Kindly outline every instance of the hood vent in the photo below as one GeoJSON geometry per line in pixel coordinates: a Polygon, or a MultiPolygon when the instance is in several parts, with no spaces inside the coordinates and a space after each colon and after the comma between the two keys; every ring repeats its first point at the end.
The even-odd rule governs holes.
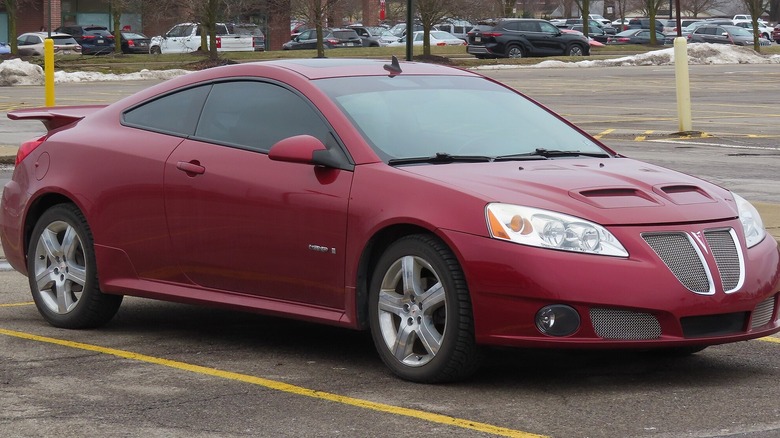
{"type": "Polygon", "coordinates": [[[685,205],[709,203],[716,202],[711,196],[699,187],[690,185],[668,185],[664,186],[658,186],[654,187],[655,192],[677,205],[685,205]]]}
{"type": "Polygon", "coordinates": [[[601,188],[597,189],[586,189],[569,193],[574,198],[599,208],[624,208],[647,207],[659,206],[660,204],[649,195],[635,188],[601,188]]]}

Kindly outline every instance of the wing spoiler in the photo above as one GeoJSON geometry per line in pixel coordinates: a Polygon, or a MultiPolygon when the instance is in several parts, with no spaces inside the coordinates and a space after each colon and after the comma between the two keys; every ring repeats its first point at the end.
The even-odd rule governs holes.
{"type": "Polygon", "coordinates": [[[106,105],[83,105],[81,106],[70,106],[21,109],[8,112],[7,117],[13,120],[40,120],[49,131],[62,127],[82,119],[86,116],[106,107],[106,105]]]}

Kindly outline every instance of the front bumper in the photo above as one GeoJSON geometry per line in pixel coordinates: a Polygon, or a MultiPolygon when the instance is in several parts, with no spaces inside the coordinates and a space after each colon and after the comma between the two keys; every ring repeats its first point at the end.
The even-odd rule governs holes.
{"type": "MultiPolygon", "coordinates": [[[[608,257],[528,247],[477,236],[451,232],[445,234],[459,254],[471,293],[477,340],[482,344],[522,347],[623,348],[645,348],[719,344],[767,336],[780,331],[780,252],[776,241],[769,236],[749,250],[742,248],[744,259],[743,279],[735,290],[725,291],[719,283],[720,276],[715,272],[715,287],[711,292],[697,293],[688,289],[641,237],[641,233],[678,231],[693,233],[705,229],[740,226],[737,220],[717,224],[665,227],[638,230],[634,227],[610,228],[630,253],[630,258],[608,257]],[[579,314],[580,325],[572,335],[560,337],[542,334],[536,326],[536,315],[543,307],[556,304],[568,306],[579,314]]],[[[711,264],[706,269],[718,269],[711,264]]]]}

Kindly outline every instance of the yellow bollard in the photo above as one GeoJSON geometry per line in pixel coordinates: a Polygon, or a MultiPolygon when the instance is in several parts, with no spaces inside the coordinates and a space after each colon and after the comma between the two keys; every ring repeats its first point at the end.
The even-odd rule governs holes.
{"type": "Polygon", "coordinates": [[[677,37],[674,41],[674,49],[675,71],[677,99],[677,104],[679,123],[679,132],[692,132],[691,100],[690,95],[690,86],[687,51],[687,40],[683,37],[677,37]]]}
{"type": "Polygon", "coordinates": [[[52,38],[47,38],[44,42],[44,63],[45,85],[45,106],[50,107],[55,106],[54,72],[54,44],[52,38]]]}

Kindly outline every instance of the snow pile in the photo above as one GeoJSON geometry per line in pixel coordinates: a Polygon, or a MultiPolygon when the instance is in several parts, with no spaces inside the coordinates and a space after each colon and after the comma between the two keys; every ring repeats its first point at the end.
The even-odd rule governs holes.
{"type": "MultiPolygon", "coordinates": [[[[55,83],[111,81],[142,80],[165,80],[188,73],[187,70],[176,69],[155,71],[145,69],[138,72],[125,74],[106,74],[94,72],[71,72],[55,71],[54,76],[55,83]]],[[[44,71],[40,66],[18,59],[11,59],[0,62],[0,86],[25,85],[44,85],[44,71]]]]}
{"type": "MultiPolygon", "coordinates": [[[[713,64],[780,64],[780,55],[765,56],[758,53],[748,47],[705,43],[694,43],[688,45],[688,63],[692,65],[713,64]]],[[[532,68],[572,68],[632,66],[669,65],[674,64],[674,48],[671,47],[641,54],[605,60],[585,60],[577,62],[567,62],[551,60],[546,60],[534,65],[504,65],[475,67],[476,70],[485,69],[532,68]]]]}

